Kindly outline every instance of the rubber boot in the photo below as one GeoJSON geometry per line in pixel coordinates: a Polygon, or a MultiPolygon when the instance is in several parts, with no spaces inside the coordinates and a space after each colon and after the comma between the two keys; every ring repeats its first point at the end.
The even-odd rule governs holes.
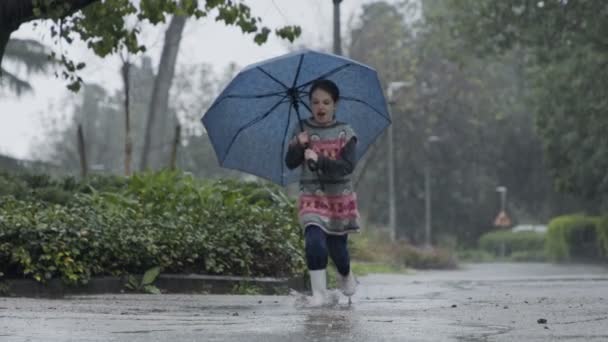
{"type": "Polygon", "coordinates": [[[351,302],[351,297],[355,294],[357,286],[357,282],[351,270],[348,275],[344,276],[338,273],[338,284],[341,291],[348,299],[349,305],[351,302]]]}
{"type": "Polygon", "coordinates": [[[326,285],[327,284],[326,271],[324,268],[323,270],[319,270],[309,271],[310,279],[311,283],[312,295],[309,300],[309,305],[314,307],[321,306],[329,306],[337,304],[339,299],[333,291],[328,291],[326,285]]]}

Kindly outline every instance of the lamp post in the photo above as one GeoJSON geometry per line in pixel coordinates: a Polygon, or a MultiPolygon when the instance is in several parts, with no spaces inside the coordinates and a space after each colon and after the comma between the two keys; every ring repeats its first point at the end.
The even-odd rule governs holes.
{"type": "Polygon", "coordinates": [[[505,212],[506,208],[506,202],[507,188],[504,186],[498,186],[496,189],[496,191],[500,193],[501,197],[501,212],[505,212]]]}
{"type": "Polygon", "coordinates": [[[334,18],[333,22],[334,26],[333,35],[333,53],[337,55],[341,55],[342,53],[341,43],[340,12],[340,4],[342,0],[332,0],[334,7],[334,18]]]}
{"type": "MultiPolygon", "coordinates": [[[[388,197],[389,207],[389,228],[391,241],[396,241],[396,202],[395,187],[394,164],[394,152],[393,129],[392,121],[388,127],[388,134],[387,138],[388,142],[388,163],[387,167],[388,171],[388,191],[389,199],[388,197]]],[[[388,104],[388,109],[392,120],[392,112],[391,107],[393,106],[394,102],[393,98],[394,92],[402,88],[410,86],[412,83],[401,81],[393,82],[388,84],[387,92],[388,104]]]]}
{"type": "MultiPolygon", "coordinates": [[[[497,217],[494,222],[496,226],[503,228],[508,228],[511,224],[511,219],[507,216],[506,211],[506,202],[507,188],[504,186],[497,186],[496,191],[500,193],[501,199],[501,209],[497,217]]],[[[506,246],[503,240],[500,246],[500,254],[501,258],[504,258],[506,254],[506,246]]]]}
{"type": "Polygon", "coordinates": [[[430,155],[430,147],[432,143],[442,140],[438,137],[433,135],[428,137],[426,141],[427,153],[427,161],[424,174],[425,174],[425,247],[430,249],[431,245],[432,221],[431,193],[431,163],[429,155],[430,155]]]}
{"type": "Polygon", "coordinates": [[[507,188],[504,186],[500,186],[496,188],[496,191],[500,193],[501,199],[500,211],[499,211],[498,215],[494,220],[494,226],[501,228],[507,228],[511,226],[512,222],[507,213],[506,212],[506,204],[507,188]]]}

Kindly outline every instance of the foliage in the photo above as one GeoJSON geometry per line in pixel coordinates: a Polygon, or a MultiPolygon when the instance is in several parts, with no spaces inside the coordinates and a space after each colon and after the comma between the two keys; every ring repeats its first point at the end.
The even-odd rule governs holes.
{"type": "MultiPolygon", "coordinates": [[[[90,172],[97,174],[124,174],[124,115],[120,111],[124,95],[117,92],[112,92],[100,85],[86,83],[77,96],[80,99],[73,108],[70,120],[57,122],[55,118],[45,118],[44,123],[48,139],[38,143],[35,149],[36,157],[45,160],[50,160],[66,173],[73,174],[80,169],[79,153],[74,138],[77,134],[78,124],[82,126],[90,172]]],[[[203,131],[199,116],[210,104],[220,90],[233,75],[236,66],[231,66],[225,70],[225,75],[216,75],[208,64],[188,67],[178,67],[172,88],[170,108],[167,117],[178,117],[182,130],[182,138],[177,150],[177,167],[200,178],[212,178],[236,176],[237,172],[220,168],[207,135],[203,131]]],[[[130,93],[131,135],[133,143],[133,160],[140,160],[146,123],[145,118],[148,111],[153,82],[155,75],[150,57],[143,56],[140,63],[134,63],[131,67],[131,89],[130,93]]],[[[172,124],[167,123],[162,127],[171,129],[157,130],[150,152],[164,159],[162,165],[167,167],[174,137],[174,130],[172,124]]]]}
{"type": "Polygon", "coordinates": [[[407,273],[407,269],[404,265],[400,265],[379,263],[355,262],[351,262],[351,268],[354,274],[360,276],[364,276],[369,274],[373,274],[392,273],[392,274],[399,273],[407,273]]]}
{"type": "Polygon", "coordinates": [[[580,215],[567,215],[558,217],[550,221],[548,228],[546,244],[546,252],[549,258],[555,261],[570,261],[574,259],[597,259],[601,254],[597,233],[599,218],[580,215]]]}
{"type": "Polygon", "coordinates": [[[608,120],[604,114],[608,105],[606,98],[605,56],[608,48],[605,38],[608,33],[605,17],[608,4],[600,1],[501,1],[449,0],[445,3],[452,15],[445,23],[453,37],[457,37],[472,51],[485,56],[503,55],[511,51],[525,49],[526,53],[522,61],[526,69],[526,81],[532,90],[525,99],[536,119],[537,128],[542,141],[547,163],[558,189],[594,200],[605,202],[608,192],[608,178],[605,172],[608,155],[608,142],[604,133],[608,120]]]}
{"type": "MultiPolygon", "coordinates": [[[[48,58],[49,52],[48,48],[35,40],[15,39],[10,39],[4,52],[4,56],[7,60],[15,62],[19,66],[24,66],[27,74],[41,74],[46,72],[49,66],[57,62],[48,58]]],[[[0,88],[6,87],[18,96],[28,92],[32,92],[32,88],[31,84],[17,75],[17,70],[7,70],[0,66],[0,88]]]]}
{"type": "MultiPolygon", "coordinates": [[[[454,236],[458,244],[473,247],[483,233],[487,232],[500,207],[499,197],[495,190],[499,184],[509,189],[507,210],[514,222],[545,221],[563,212],[595,207],[594,202],[586,202],[577,197],[554,192],[551,176],[544,162],[542,142],[534,126],[534,118],[524,95],[532,91],[534,85],[527,81],[526,62],[532,54],[524,48],[490,58],[475,54],[468,41],[453,24],[459,20],[460,11],[453,11],[446,1],[426,0],[421,2],[403,1],[396,5],[380,2],[365,5],[360,18],[350,30],[349,57],[370,65],[378,71],[382,83],[386,86],[392,82],[407,82],[405,87],[395,92],[391,106],[394,132],[397,216],[398,236],[418,245],[424,242],[425,212],[425,175],[428,167],[430,180],[433,242],[440,242],[435,237],[447,234],[454,236]],[[430,136],[437,136],[439,141],[429,142],[430,136]]],[[[385,225],[388,217],[387,177],[388,155],[384,153],[387,142],[384,135],[357,166],[360,176],[358,186],[362,208],[367,208],[366,216],[371,224],[385,225]]]]}
{"type": "Polygon", "coordinates": [[[146,293],[153,294],[160,294],[160,290],[155,286],[153,284],[156,279],[160,273],[160,267],[155,267],[146,271],[143,276],[139,279],[132,275],[129,275],[125,287],[133,291],[146,293]]]}
{"type": "Polygon", "coordinates": [[[603,255],[608,257],[608,216],[603,216],[599,221],[597,225],[597,233],[598,241],[600,246],[601,252],[603,255]]]}
{"type": "Polygon", "coordinates": [[[516,253],[542,251],[545,243],[545,234],[534,232],[514,232],[507,230],[488,232],[479,238],[479,248],[498,257],[508,257],[516,253]]]}
{"type": "Polygon", "coordinates": [[[484,250],[478,249],[463,249],[457,251],[457,259],[461,262],[470,262],[475,263],[492,262],[496,260],[495,255],[488,252],[484,250]]]}
{"type": "Polygon", "coordinates": [[[243,282],[234,285],[231,290],[231,294],[240,295],[258,295],[263,294],[263,290],[261,287],[243,282]]]}
{"type": "MultiPolygon", "coordinates": [[[[269,185],[231,181],[204,182],[176,172],[164,172],[152,174],[138,174],[126,180],[124,188],[116,187],[113,181],[98,181],[97,189],[90,185],[75,188],[70,200],[63,204],[54,204],[46,200],[37,192],[30,190],[29,195],[20,200],[10,195],[0,197],[0,269],[8,277],[29,277],[42,282],[59,276],[67,283],[86,283],[91,276],[137,274],[156,266],[171,273],[189,272],[251,276],[290,276],[304,271],[302,237],[295,218],[295,205],[276,187],[269,185]],[[108,185],[109,192],[98,184],[108,185]]],[[[55,183],[61,185],[67,182],[63,180],[55,183]]]]}
{"type": "MultiPolygon", "coordinates": [[[[272,29],[262,25],[262,19],[252,14],[250,8],[242,1],[215,0],[211,1],[183,0],[179,1],[169,0],[144,0],[136,2],[125,0],[88,1],[84,8],[76,7],[85,2],[77,2],[54,0],[30,0],[33,6],[32,14],[21,18],[16,4],[14,11],[15,16],[10,20],[17,20],[16,27],[23,22],[39,18],[50,19],[54,24],[51,28],[51,36],[59,42],[70,44],[78,37],[99,56],[103,57],[124,49],[132,53],[145,51],[146,47],[140,44],[139,38],[144,22],[155,25],[166,22],[168,16],[175,15],[198,18],[207,17],[223,22],[227,25],[239,27],[243,33],[253,35],[253,40],[258,44],[265,43],[272,29]],[[77,15],[72,14],[76,10],[81,10],[77,15]],[[131,24],[135,20],[137,25],[131,24]]],[[[83,82],[77,72],[85,67],[85,63],[74,61],[63,53],[59,59],[65,68],[61,76],[70,82],[68,88],[75,91],[79,90],[83,82]]],[[[274,32],[277,36],[292,41],[301,34],[301,29],[297,26],[278,27],[274,32]]]]}
{"type": "Polygon", "coordinates": [[[520,251],[512,253],[508,260],[516,262],[546,262],[547,258],[546,253],[542,250],[528,251],[520,251]]]}
{"type": "Polygon", "coordinates": [[[403,241],[391,242],[388,237],[382,234],[368,232],[351,236],[350,241],[350,253],[353,260],[361,263],[372,264],[381,264],[393,269],[400,269],[407,267],[422,269],[443,269],[456,267],[455,259],[451,252],[442,248],[435,248],[429,249],[417,248],[403,241]]]}

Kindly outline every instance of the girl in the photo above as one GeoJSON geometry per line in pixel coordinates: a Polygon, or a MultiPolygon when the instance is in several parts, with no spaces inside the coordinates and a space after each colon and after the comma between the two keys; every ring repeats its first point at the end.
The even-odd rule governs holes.
{"type": "Polygon", "coordinates": [[[355,167],[357,138],[353,130],[348,124],[335,120],[335,114],[339,99],[339,89],[334,82],[327,80],[316,80],[311,87],[309,97],[312,117],[302,122],[304,130],[295,134],[289,145],[285,160],[287,167],[291,169],[301,167],[299,206],[299,221],[305,232],[305,251],[307,264],[309,271],[313,296],[310,304],[314,306],[337,303],[337,298],[328,292],[326,286],[326,268],[329,254],[337,268],[339,287],[344,295],[350,298],[356,291],[356,282],[350,269],[350,261],[347,245],[348,234],[359,230],[357,200],[350,177],[355,167]]]}

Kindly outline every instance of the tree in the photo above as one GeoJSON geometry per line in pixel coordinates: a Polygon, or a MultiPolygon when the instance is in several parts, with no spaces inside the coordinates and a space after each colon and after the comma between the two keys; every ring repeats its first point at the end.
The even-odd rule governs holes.
{"type": "MultiPolygon", "coordinates": [[[[450,20],[451,13],[442,1],[427,0],[422,2],[422,15],[418,21],[406,20],[408,2],[398,6],[381,3],[374,3],[364,7],[361,19],[351,32],[350,57],[373,66],[379,73],[384,84],[394,81],[408,81],[410,86],[399,91],[392,106],[395,150],[397,201],[399,235],[415,242],[423,241],[425,218],[425,169],[430,166],[433,236],[451,236],[466,244],[474,244],[480,234],[490,230],[499,205],[495,190],[498,185],[508,186],[510,195],[509,212],[517,222],[544,222],[553,213],[566,207],[581,208],[581,200],[565,199],[552,191],[549,175],[542,162],[541,143],[535,131],[528,105],[519,94],[531,86],[524,81],[523,51],[515,51],[500,58],[482,58],[473,53],[462,38],[452,35],[445,21],[450,20]],[[441,140],[429,143],[430,136],[437,136],[441,140]],[[435,20],[440,13],[444,21],[435,20]]],[[[382,152],[387,141],[379,140],[369,155],[369,161],[358,188],[363,208],[368,208],[367,218],[372,225],[382,225],[387,219],[387,199],[384,181],[387,172],[386,154],[382,152]]]]}
{"type": "MultiPolygon", "coordinates": [[[[44,121],[47,139],[39,144],[35,150],[40,153],[39,158],[52,161],[57,164],[67,173],[73,173],[80,167],[76,142],[76,132],[78,124],[82,125],[86,142],[86,154],[93,173],[125,174],[124,156],[125,146],[125,106],[126,94],[122,90],[111,93],[100,85],[86,84],[78,94],[79,99],[75,105],[62,104],[62,108],[73,108],[67,121],[53,123],[53,119],[44,121]]],[[[172,117],[177,117],[180,125],[184,128],[177,160],[178,167],[199,177],[242,177],[240,173],[220,168],[209,140],[200,123],[200,115],[205,112],[220,91],[234,75],[238,68],[232,64],[221,75],[215,75],[210,65],[198,65],[178,66],[171,92],[172,101],[168,111],[172,117]]],[[[144,55],[141,59],[133,60],[129,65],[129,89],[130,132],[133,140],[133,159],[140,158],[144,133],[146,128],[145,115],[148,111],[149,101],[156,76],[150,57],[144,55]]],[[[154,154],[170,146],[172,137],[167,137],[150,146],[154,154]]]]}
{"type": "MultiPolygon", "coordinates": [[[[186,17],[177,15],[172,18],[168,28],[165,34],[165,40],[159,64],[159,71],[155,81],[146,123],[146,130],[144,134],[144,142],[140,166],[140,170],[145,170],[148,166],[148,160],[150,156],[150,149],[153,135],[160,139],[164,138],[166,129],[175,126],[172,122],[168,122],[172,118],[167,115],[169,104],[169,92],[173,80],[178,53],[183,31],[186,23],[186,17]]],[[[166,160],[166,154],[162,153],[157,153],[154,161],[153,168],[157,169],[161,167],[166,160]]]]}
{"type": "MultiPolygon", "coordinates": [[[[138,43],[139,26],[128,28],[125,24],[127,16],[136,16],[139,21],[148,21],[155,25],[165,21],[168,15],[179,15],[198,18],[215,15],[215,19],[223,21],[227,25],[239,26],[244,33],[253,34],[255,42],[262,45],[267,39],[271,29],[261,25],[261,18],[253,16],[248,6],[241,1],[221,0],[207,0],[202,4],[196,0],[183,0],[178,2],[171,0],[140,0],[137,6],[128,0],[5,0],[0,3],[0,65],[5,52],[6,46],[12,33],[18,29],[21,24],[38,19],[52,20],[54,24],[51,29],[51,35],[57,39],[69,44],[78,36],[100,57],[113,53],[125,46],[132,53],[142,51],[146,48],[138,43]],[[80,10],[81,15],[72,15],[80,10]]],[[[63,54],[60,59],[65,67],[63,77],[71,82],[69,86],[73,91],[79,89],[82,81],[76,72],[84,67],[84,63],[76,63],[63,54]]],[[[276,35],[291,40],[295,39],[300,33],[300,28],[296,26],[286,26],[275,30],[276,35]]]]}
{"type": "Polygon", "coordinates": [[[608,125],[606,94],[608,79],[606,75],[606,55],[608,51],[608,23],[604,15],[608,10],[608,3],[601,1],[497,1],[450,0],[445,3],[453,15],[451,20],[445,21],[454,35],[459,35],[468,46],[480,55],[491,56],[501,55],[513,49],[524,48],[531,52],[525,60],[526,78],[531,85],[525,98],[535,115],[537,129],[542,139],[544,152],[548,167],[559,190],[606,203],[608,196],[608,177],[605,171],[608,166],[608,142],[605,138],[604,130],[608,125]]]}
{"type": "MultiPolygon", "coordinates": [[[[13,39],[8,42],[6,47],[5,54],[6,59],[25,67],[27,74],[38,73],[42,73],[46,72],[48,67],[55,62],[48,59],[48,49],[40,43],[34,40],[13,39]]],[[[26,92],[32,91],[31,83],[19,77],[16,72],[12,72],[0,67],[0,86],[8,88],[19,96],[26,92]]]]}
{"type": "MultiPolygon", "coordinates": [[[[65,121],[53,122],[54,118],[45,123],[47,140],[42,142],[36,150],[40,152],[41,159],[49,159],[60,166],[69,173],[73,170],[78,170],[79,160],[76,143],[76,131],[79,124],[83,126],[83,132],[86,143],[86,151],[87,159],[93,172],[101,173],[126,174],[125,153],[125,144],[127,140],[125,122],[125,107],[127,98],[125,92],[121,90],[111,93],[102,86],[94,84],[86,84],[78,94],[79,101],[73,105],[65,104],[61,106],[67,109],[72,109],[70,117],[65,121]]],[[[145,123],[144,119],[148,106],[151,89],[155,75],[150,57],[143,56],[139,63],[132,62],[129,66],[128,79],[129,99],[128,103],[130,118],[130,133],[134,142],[142,139],[145,123]]],[[[133,146],[133,158],[139,157],[139,146],[133,146]]],[[[115,70],[121,73],[126,70],[115,70]]]]}

